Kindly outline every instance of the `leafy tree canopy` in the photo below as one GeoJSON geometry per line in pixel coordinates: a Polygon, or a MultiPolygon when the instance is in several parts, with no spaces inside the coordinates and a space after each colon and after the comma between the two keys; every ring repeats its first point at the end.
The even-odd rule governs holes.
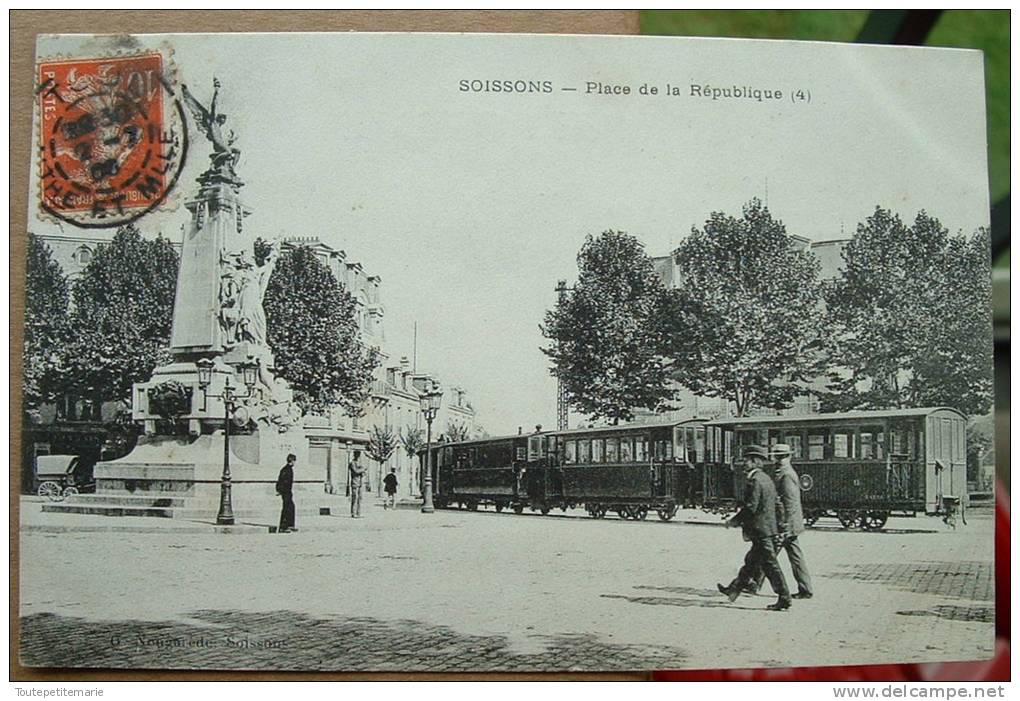
{"type": "Polygon", "coordinates": [[[35,409],[62,394],[64,374],[62,367],[61,349],[66,340],[69,318],[69,284],[58,263],[53,259],[51,249],[40,239],[29,232],[27,253],[23,385],[24,409],[35,409]]]}
{"type": "Polygon", "coordinates": [[[951,236],[938,220],[922,210],[908,227],[891,211],[878,209],[860,225],[844,253],[844,271],[826,290],[828,330],[831,334],[834,360],[843,370],[833,373],[825,403],[826,409],[876,408],[947,405],[971,415],[989,412],[993,400],[990,247],[987,230],[981,229],[971,236],[951,236]]]}
{"type": "Polygon", "coordinates": [[[594,419],[630,420],[634,408],[665,410],[675,393],[668,381],[672,363],[669,358],[679,337],[668,333],[662,319],[670,299],[641,243],[626,232],[609,230],[596,237],[588,236],[577,257],[578,279],[573,291],[561,298],[554,309],[547,312],[541,330],[549,345],[540,350],[552,360],[551,373],[561,381],[569,404],[594,419]]]}
{"type": "MultiPolygon", "coordinates": [[[[739,218],[719,212],[713,213],[700,230],[695,228],[674,253],[680,269],[679,292],[684,310],[690,317],[677,332],[689,336],[681,362],[677,363],[677,379],[692,391],[703,396],[722,397],[734,403],[737,416],[743,416],[752,406],[785,408],[819,370],[820,356],[817,349],[822,312],[817,260],[807,252],[797,250],[783,223],[775,218],[757,198],[746,203],[739,218]]],[[[675,314],[666,319],[681,318],[675,314]]]]}
{"type": "MultiPolygon", "coordinates": [[[[281,254],[270,280],[263,304],[267,317],[268,340],[275,357],[277,373],[289,382],[295,394],[295,401],[306,411],[322,411],[331,406],[341,406],[349,416],[360,415],[369,392],[373,372],[380,362],[378,350],[363,343],[357,319],[357,302],[308,247],[296,246],[281,254]]],[[[255,249],[256,257],[263,256],[268,244],[258,240],[255,249]]]]}
{"type": "Polygon", "coordinates": [[[74,286],[73,294],[74,306],[71,323],[73,332],[65,349],[65,365],[68,371],[70,392],[96,402],[129,399],[132,383],[148,380],[156,366],[169,361],[168,349],[178,266],[178,256],[171,243],[161,237],[154,240],[144,239],[136,227],[128,225],[119,229],[110,243],[99,248],[74,286]]]}

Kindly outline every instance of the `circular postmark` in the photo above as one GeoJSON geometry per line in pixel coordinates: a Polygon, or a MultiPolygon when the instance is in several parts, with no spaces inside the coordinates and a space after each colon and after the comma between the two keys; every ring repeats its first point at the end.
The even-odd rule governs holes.
{"type": "Polygon", "coordinates": [[[800,487],[802,491],[808,491],[812,489],[814,481],[812,475],[808,474],[802,474],[799,478],[800,487]]]}
{"type": "Polygon", "coordinates": [[[160,206],[175,187],[189,151],[184,111],[174,92],[159,51],[127,56],[39,62],[37,95],[40,109],[39,146],[39,203],[42,210],[60,220],[82,228],[113,228],[136,220],[160,206]]]}

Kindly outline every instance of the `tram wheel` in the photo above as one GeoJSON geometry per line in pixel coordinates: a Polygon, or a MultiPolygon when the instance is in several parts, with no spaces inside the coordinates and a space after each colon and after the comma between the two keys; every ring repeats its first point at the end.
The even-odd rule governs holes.
{"type": "Polygon", "coordinates": [[[474,501],[472,501],[467,503],[467,509],[471,511],[477,511],[479,506],[478,502],[474,501]]]}
{"type": "Polygon", "coordinates": [[[543,505],[540,509],[540,511],[541,515],[545,516],[549,514],[550,510],[550,506],[543,505]]]}
{"type": "Polygon", "coordinates": [[[875,531],[879,531],[885,526],[889,516],[889,512],[879,511],[868,511],[863,517],[863,528],[866,530],[875,531]]]}
{"type": "Polygon", "coordinates": [[[844,529],[863,529],[865,526],[865,516],[864,512],[858,511],[841,511],[837,513],[837,517],[841,525],[844,529]]]}
{"type": "Polygon", "coordinates": [[[635,507],[632,511],[632,517],[636,520],[645,520],[648,514],[648,507],[643,505],[635,507]]]}
{"type": "Polygon", "coordinates": [[[502,502],[496,502],[495,505],[495,509],[497,513],[501,513],[503,511],[504,507],[504,503],[502,502]]]}
{"type": "Polygon", "coordinates": [[[525,507],[523,503],[515,503],[512,507],[515,514],[519,515],[523,513],[525,507]]]}
{"type": "Polygon", "coordinates": [[[630,519],[630,511],[629,507],[623,506],[619,506],[621,507],[616,508],[616,512],[619,518],[624,519],[630,519]]]}
{"type": "Polygon", "coordinates": [[[663,521],[668,521],[674,518],[678,511],[678,507],[675,503],[671,505],[657,510],[658,517],[663,521]]]}

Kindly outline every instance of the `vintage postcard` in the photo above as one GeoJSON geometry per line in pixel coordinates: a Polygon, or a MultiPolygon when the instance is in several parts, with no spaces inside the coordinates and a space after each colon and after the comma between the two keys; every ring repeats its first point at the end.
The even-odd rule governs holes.
{"type": "Polygon", "coordinates": [[[29,203],[20,519],[20,661],[24,666],[228,670],[466,671],[640,670],[863,664],[989,659],[993,651],[992,343],[984,86],[980,52],[820,43],[633,37],[425,34],[41,35],[36,59],[29,203]]]}

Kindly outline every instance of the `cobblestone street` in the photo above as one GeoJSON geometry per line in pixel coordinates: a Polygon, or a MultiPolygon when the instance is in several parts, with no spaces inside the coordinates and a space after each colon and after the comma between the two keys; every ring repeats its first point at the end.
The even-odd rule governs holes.
{"type": "Polygon", "coordinates": [[[118,523],[121,519],[79,515],[63,533],[25,530],[21,537],[21,657],[23,664],[116,667],[365,670],[600,670],[849,664],[988,658],[993,650],[992,514],[969,514],[969,524],[954,531],[935,518],[891,519],[886,533],[846,532],[825,523],[801,537],[818,594],[781,614],[765,611],[773,596],[747,596],[730,605],[714,588],[733,577],[745,550],[739,533],[711,524],[719,518],[682,510],[678,518],[701,523],[603,520],[574,517],[440,511],[429,517],[412,510],[385,511],[371,506],[362,521],[333,516],[299,522],[300,532],[285,535],[196,533],[157,523],[145,532],[74,532],[74,525],[118,523]]]}

